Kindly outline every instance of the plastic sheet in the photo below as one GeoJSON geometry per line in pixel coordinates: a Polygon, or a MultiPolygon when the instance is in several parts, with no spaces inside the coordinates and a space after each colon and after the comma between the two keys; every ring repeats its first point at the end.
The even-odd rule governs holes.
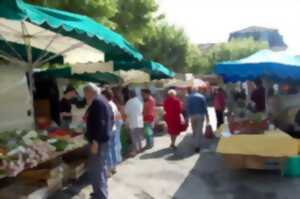
{"type": "Polygon", "coordinates": [[[31,108],[31,97],[29,92],[25,75],[25,71],[24,68],[11,65],[7,64],[0,64],[0,133],[7,130],[22,129],[29,129],[33,127],[33,116],[28,116],[28,112],[31,108]]]}

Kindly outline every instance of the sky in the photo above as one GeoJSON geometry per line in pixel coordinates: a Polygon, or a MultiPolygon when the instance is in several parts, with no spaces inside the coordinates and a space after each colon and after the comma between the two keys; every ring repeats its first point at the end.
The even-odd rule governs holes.
{"type": "Polygon", "coordinates": [[[227,41],[229,36],[230,32],[242,29],[251,26],[261,26],[271,28],[275,28],[279,30],[280,34],[284,36],[285,43],[289,46],[289,50],[300,55],[300,0],[157,0],[160,6],[160,11],[158,12],[165,14],[168,22],[184,29],[186,33],[193,43],[211,43],[227,41]]]}

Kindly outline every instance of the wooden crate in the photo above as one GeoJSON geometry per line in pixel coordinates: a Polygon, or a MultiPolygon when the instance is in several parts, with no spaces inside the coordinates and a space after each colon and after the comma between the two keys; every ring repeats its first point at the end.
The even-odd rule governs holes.
{"type": "Polygon", "coordinates": [[[25,182],[16,182],[6,187],[1,189],[0,192],[1,199],[46,199],[50,196],[57,191],[62,188],[62,182],[57,182],[60,180],[56,180],[56,182],[52,184],[51,183],[51,187],[48,185],[43,183],[34,185],[23,183],[25,182]]]}
{"type": "Polygon", "coordinates": [[[63,171],[60,166],[55,168],[43,169],[36,169],[28,170],[23,172],[15,179],[13,183],[11,183],[7,186],[0,189],[0,193],[1,199],[45,199],[62,188],[63,186],[63,171]]]}
{"type": "Polygon", "coordinates": [[[259,122],[255,122],[248,120],[241,121],[237,121],[231,120],[229,123],[229,127],[230,131],[234,133],[234,132],[238,131],[240,135],[241,134],[260,134],[264,133],[264,131],[268,129],[268,121],[266,120],[259,122]]]}
{"type": "Polygon", "coordinates": [[[70,162],[65,164],[64,167],[64,175],[63,173],[64,182],[68,182],[70,180],[78,180],[86,171],[86,160],[78,160],[80,161],[70,162]]]}

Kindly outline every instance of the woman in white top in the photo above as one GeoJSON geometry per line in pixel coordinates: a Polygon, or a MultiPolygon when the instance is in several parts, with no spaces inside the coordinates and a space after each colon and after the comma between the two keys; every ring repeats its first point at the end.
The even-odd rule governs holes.
{"type": "Polygon", "coordinates": [[[107,162],[108,168],[111,174],[115,174],[116,172],[116,167],[122,160],[121,150],[120,131],[123,122],[120,116],[121,115],[116,105],[113,100],[113,93],[110,88],[106,88],[102,93],[108,101],[109,104],[112,110],[114,117],[114,122],[111,135],[110,137],[109,146],[109,151],[107,159],[107,162]]]}

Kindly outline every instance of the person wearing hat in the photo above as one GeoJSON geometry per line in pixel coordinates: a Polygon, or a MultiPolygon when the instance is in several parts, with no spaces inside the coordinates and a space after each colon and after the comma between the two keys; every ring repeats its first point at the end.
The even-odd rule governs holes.
{"type": "Polygon", "coordinates": [[[76,97],[77,95],[77,93],[74,87],[70,86],[68,86],[64,92],[63,98],[61,99],[59,107],[60,114],[61,126],[63,128],[67,128],[68,130],[70,123],[71,125],[72,119],[72,99],[76,97]]]}

